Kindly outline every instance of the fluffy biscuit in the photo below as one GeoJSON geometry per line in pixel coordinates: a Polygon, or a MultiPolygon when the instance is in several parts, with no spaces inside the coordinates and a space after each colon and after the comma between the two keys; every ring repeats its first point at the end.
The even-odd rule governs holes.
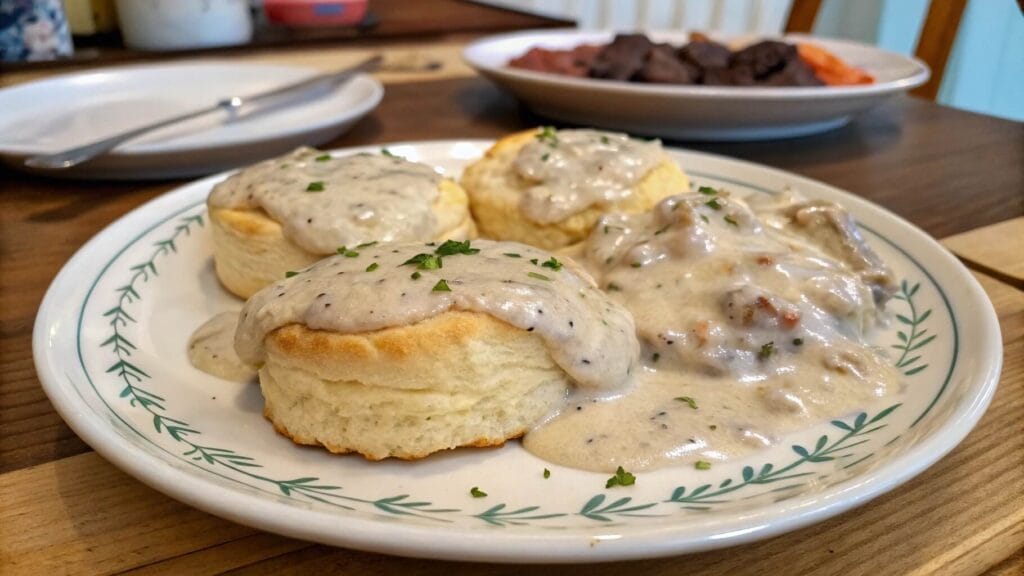
{"type": "MultiPolygon", "coordinates": [[[[284,236],[281,224],[259,209],[228,209],[209,206],[209,213],[212,224],[214,261],[216,273],[220,281],[229,291],[242,298],[248,298],[259,290],[284,276],[287,271],[302,269],[321,259],[326,255],[308,252],[284,236]]],[[[469,212],[467,195],[459,185],[449,179],[442,179],[439,186],[439,195],[432,208],[437,220],[439,233],[432,240],[476,238],[476,227],[469,212]]]]}
{"type": "Polygon", "coordinates": [[[553,250],[582,241],[602,215],[609,212],[637,213],[649,210],[664,198],[688,190],[689,182],[687,177],[677,165],[668,158],[650,171],[634,186],[632,194],[623,200],[606,206],[593,206],[553,224],[539,224],[528,219],[519,211],[520,197],[532,184],[516,172],[513,163],[521,148],[533,140],[538,130],[529,130],[504,137],[495,143],[486,153],[484,157],[468,167],[464,172],[461,183],[469,195],[472,214],[481,235],[488,238],[521,242],[549,250],[553,250]]]}
{"type": "Polygon", "coordinates": [[[300,444],[321,445],[335,453],[356,452],[373,461],[385,458],[417,459],[441,450],[465,446],[494,446],[521,435],[564,401],[572,381],[553,360],[540,337],[479,312],[449,311],[414,324],[359,334],[345,334],[313,330],[295,323],[273,331],[265,338],[266,360],[260,372],[260,383],[265,402],[264,413],[278,431],[300,444]]]}

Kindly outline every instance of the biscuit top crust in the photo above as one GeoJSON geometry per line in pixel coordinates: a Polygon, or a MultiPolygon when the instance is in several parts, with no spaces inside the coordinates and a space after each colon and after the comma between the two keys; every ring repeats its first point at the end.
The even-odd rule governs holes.
{"type": "Polygon", "coordinates": [[[443,243],[372,244],[341,248],[339,252],[258,292],[243,306],[234,346],[243,360],[258,365],[264,361],[264,338],[275,329],[292,324],[344,334],[359,334],[392,327],[407,326],[453,309],[487,314],[512,326],[535,333],[543,340],[555,362],[581,387],[597,390],[615,390],[627,384],[638,360],[639,348],[631,315],[597,288],[590,276],[570,260],[560,260],[546,252],[517,243],[481,240],[460,242],[450,240],[443,243]]]}
{"type": "Polygon", "coordinates": [[[209,207],[242,210],[261,209],[282,225],[284,236],[302,248],[314,254],[331,254],[339,246],[372,241],[409,241],[436,237],[437,223],[431,207],[439,196],[439,187],[442,177],[432,167],[387,154],[358,154],[336,158],[317,150],[303,147],[285,156],[265,161],[244,169],[213,188],[208,201],[209,207]]]}
{"type": "Polygon", "coordinates": [[[555,130],[547,126],[538,132],[535,139],[522,148],[514,161],[514,171],[532,184],[521,197],[520,210],[525,217],[539,224],[548,224],[561,221],[592,206],[607,205],[628,197],[632,193],[632,189],[648,172],[667,159],[660,142],[633,139],[624,134],[589,130],[555,130]]]}

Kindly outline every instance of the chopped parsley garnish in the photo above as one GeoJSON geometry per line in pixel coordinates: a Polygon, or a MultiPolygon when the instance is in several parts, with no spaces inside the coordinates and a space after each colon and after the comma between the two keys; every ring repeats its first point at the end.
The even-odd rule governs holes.
{"type": "Polygon", "coordinates": [[[711,424],[713,425],[709,425],[709,429],[713,431],[717,430],[717,425],[711,424]]]}
{"type": "Polygon", "coordinates": [[[725,217],[724,215],[724,221],[733,226],[737,226],[738,228],[738,224],[737,220],[730,215],[726,215],[725,217]]]}
{"type": "Polygon", "coordinates": [[[558,271],[562,268],[563,264],[556,259],[556,258],[552,256],[546,261],[541,264],[542,267],[550,268],[554,271],[558,271]]]}
{"type": "Polygon", "coordinates": [[[298,275],[298,272],[292,271],[286,271],[285,273],[285,277],[288,278],[294,277],[294,276],[298,275]]]}
{"type": "Polygon", "coordinates": [[[324,155],[317,156],[315,159],[316,162],[323,162],[328,161],[332,158],[331,155],[327,154],[322,154],[324,155]]]}
{"type": "Polygon", "coordinates": [[[394,154],[389,150],[386,148],[382,148],[381,150],[381,154],[385,156],[390,157],[397,158],[398,156],[394,154]]]}
{"type": "Polygon", "coordinates": [[[551,281],[553,280],[549,277],[539,273],[534,272],[530,271],[532,272],[528,272],[528,276],[538,279],[546,281],[551,281]]]}
{"type": "Polygon", "coordinates": [[[717,198],[712,198],[712,199],[705,203],[705,205],[715,210],[720,210],[723,206],[718,202],[717,198]]]}
{"type": "Polygon", "coordinates": [[[709,219],[705,216],[706,215],[700,214],[700,217],[705,223],[709,223],[709,219]]]}
{"type": "Polygon", "coordinates": [[[529,260],[531,261],[530,262],[535,265],[539,265],[539,259],[537,258],[533,258],[529,260]]]}
{"type": "Polygon", "coordinates": [[[607,285],[606,290],[611,291],[621,291],[621,287],[613,282],[612,282],[607,285]]]}
{"type": "Polygon", "coordinates": [[[674,400],[682,402],[687,404],[690,408],[695,410],[698,408],[695,399],[691,397],[687,396],[675,397],[674,400]]]}
{"type": "Polygon", "coordinates": [[[614,229],[615,230],[624,230],[624,228],[619,226],[609,225],[604,225],[603,230],[603,234],[608,234],[610,230],[614,229]]]}
{"type": "Polygon", "coordinates": [[[324,190],[324,181],[315,181],[311,182],[307,185],[306,192],[320,192],[324,190]]]}
{"type": "Polygon", "coordinates": [[[774,352],[774,342],[768,342],[762,346],[758,354],[758,358],[761,360],[767,360],[774,352]]]}
{"type": "Polygon", "coordinates": [[[371,272],[379,268],[379,264],[375,262],[373,263],[372,263],[366,268],[366,272],[371,272]]]}
{"type": "Polygon", "coordinates": [[[803,339],[801,338],[794,338],[792,342],[794,346],[799,346],[803,345],[803,339]]]}
{"type": "Polygon", "coordinates": [[[477,487],[475,486],[470,489],[469,493],[475,498],[479,498],[486,497],[488,494],[482,491],[477,487]]]}
{"type": "Polygon", "coordinates": [[[426,270],[438,269],[443,267],[443,260],[438,256],[424,253],[420,253],[406,261],[401,265],[416,265],[417,269],[426,270]]]}
{"type": "Polygon", "coordinates": [[[447,283],[443,278],[436,283],[432,289],[432,292],[451,292],[451,290],[447,283]]]}
{"type": "Polygon", "coordinates": [[[718,190],[708,186],[701,186],[698,188],[698,192],[705,195],[718,195],[718,190]]]}
{"type": "Polygon", "coordinates": [[[652,363],[657,363],[660,358],[660,353],[656,352],[652,354],[652,363]]]}
{"type": "Polygon", "coordinates": [[[695,469],[700,470],[707,470],[711,469],[711,463],[707,461],[702,460],[698,460],[695,464],[695,469]]]}
{"type": "Polygon", "coordinates": [[[521,255],[517,253],[504,253],[503,255],[507,257],[514,258],[521,258],[521,255]]]}
{"type": "Polygon", "coordinates": [[[541,130],[535,137],[538,141],[546,143],[551,147],[555,147],[558,143],[556,131],[554,127],[550,126],[543,126],[541,130]]]}
{"type": "Polygon", "coordinates": [[[606,136],[602,135],[600,138],[601,143],[606,145],[610,143],[610,139],[606,136]]]}
{"type": "Polygon", "coordinates": [[[347,247],[343,246],[337,249],[337,253],[346,257],[350,258],[354,258],[359,256],[359,252],[352,250],[347,249],[347,247]]]}
{"type": "Polygon", "coordinates": [[[411,274],[411,279],[416,280],[417,280],[422,276],[420,272],[418,271],[416,271],[411,274]]]}
{"type": "Polygon", "coordinates": [[[606,488],[611,488],[615,486],[629,486],[635,484],[636,478],[632,473],[625,471],[620,465],[616,471],[614,476],[610,477],[606,482],[606,488]]]}
{"type": "Polygon", "coordinates": [[[660,235],[667,231],[670,228],[671,224],[667,224],[655,232],[655,235],[660,235]]]}
{"type": "Polygon", "coordinates": [[[633,262],[632,264],[631,262],[631,267],[635,268],[639,268],[642,267],[642,263],[640,262],[633,262]]]}
{"type": "Polygon", "coordinates": [[[541,156],[541,160],[545,162],[550,158],[550,153],[545,153],[541,156]]]}
{"type": "Polygon", "coordinates": [[[370,247],[375,245],[379,242],[375,241],[370,241],[372,242],[367,242],[359,244],[354,248],[358,248],[357,249],[370,247]]]}
{"type": "Polygon", "coordinates": [[[550,478],[551,474],[550,470],[546,468],[544,468],[543,471],[543,477],[546,479],[550,478]]]}
{"type": "Polygon", "coordinates": [[[457,254],[473,255],[479,252],[480,250],[476,248],[471,248],[469,240],[462,241],[448,240],[435,249],[435,253],[441,256],[449,256],[457,254]]]}

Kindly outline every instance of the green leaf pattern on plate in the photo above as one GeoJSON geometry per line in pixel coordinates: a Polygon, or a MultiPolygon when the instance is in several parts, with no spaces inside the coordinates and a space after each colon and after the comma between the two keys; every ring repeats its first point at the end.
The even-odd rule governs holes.
{"type": "MultiPolygon", "coordinates": [[[[151,416],[154,430],[182,445],[181,455],[207,467],[225,469],[259,483],[275,487],[284,496],[298,500],[318,502],[347,510],[360,510],[396,517],[414,517],[441,522],[451,522],[451,515],[461,513],[495,527],[528,525],[534,522],[576,516],[605,524],[621,517],[665,517],[678,510],[702,510],[733,500],[723,497],[758,486],[814,475],[816,471],[806,469],[811,465],[842,459],[846,469],[872,457],[873,453],[859,454],[850,450],[869,441],[867,436],[885,427],[881,422],[901,404],[895,404],[870,417],[862,412],[851,421],[835,420],[830,424],[842,432],[834,441],[824,434],[811,446],[793,445],[795,459],[779,467],[769,462],[758,468],[744,466],[739,476],[700,485],[689,491],[685,486],[677,486],[665,501],[635,503],[632,497],[625,496],[612,500],[602,493],[595,494],[577,511],[545,511],[535,505],[511,509],[503,502],[474,513],[455,508],[435,507],[432,502],[402,494],[374,499],[362,498],[342,493],[343,487],[321,482],[317,476],[277,479],[258,473],[262,466],[252,458],[230,449],[206,445],[200,442],[203,433],[184,420],[167,415],[168,400],[145,387],[151,378],[144,368],[130,361],[136,346],[125,332],[138,321],[130,312],[131,305],[143,299],[142,287],[159,275],[157,264],[161,259],[177,253],[178,242],[204,223],[203,215],[199,214],[177,220],[170,236],[153,244],[153,251],[147,260],[129,267],[130,274],[127,283],[115,289],[116,305],[102,314],[110,328],[110,335],[99,346],[110,350],[114,358],[106,372],[118,379],[123,387],[118,395],[133,408],[144,410],[151,416]]],[[[920,311],[913,300],[921,284],[910,285],[904,280],[895,299],[906,303],[910,314],[897,314],[896,320],[907,327],[896,333],[900,343],[892,346],[901,352],[895,364],[907,376],[918,374],[928,367],[916,352],[936,339],[924,326],[932,310],[920,311]]],[[[775,491],[799,487],[799,483],[768,490],[775,491]]],[[[758,492],[744,497],[755,497],[765,492],[758,492]]]]}

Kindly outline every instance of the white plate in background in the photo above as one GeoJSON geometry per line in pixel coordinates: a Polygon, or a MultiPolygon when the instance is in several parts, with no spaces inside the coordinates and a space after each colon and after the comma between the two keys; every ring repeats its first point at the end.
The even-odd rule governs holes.
{"type": "MultiPolygon", "coordinates": [[[[610,43],[615,33],[566,29],[518,32],[487,37],[471,44],[462,52],[466,63],[519,98],[538,114],[571,123],[625,131],[633,134],[678,139],[716,141],[743,141],[802,136],[840,127],[853,117],[892,96],[921,85],[929,78],[928,66],[916,59],[855,42],[793,34],[778,38],[790,42],[810,42],[826,48],[851,65],[865,69],[875,77],[875,84],[852,86],[794,87],[735,87],[636,83],[564,76],[507,67],[509,60],[533,48],[564,49],[583,44],[610,43]]],[[[680,46],[688,41],[689,32],[647,32],[652,40],[680,46]]],[[[711,35],[719,41],[745,43],[770,36],[730,37],[711,35]]]]}
{"type": "MultiPolygon", "coordinates": [[[[172,116],[210,106],[225,97],[250,94],[289,84],[318,73],[313,68],[214,61],[210,62],[125,66],[61,75],[0,90],[0,160],[13,167],[24,170],[23,159],[36,154],[53,153],[172,116]]],[[[65,171],[43,170],[46,175],[73,178],[96,178],[128,180],[195,176],[217,172],[281,154],[301,145],[318,145],[337,137],[378,105],[383,96],[383,86],[370,76],[360,75],[342,85],[271,110],[263,111],[232,121],[228,113],[219,111],[145,135],[95,160],[65,171]]]]}

